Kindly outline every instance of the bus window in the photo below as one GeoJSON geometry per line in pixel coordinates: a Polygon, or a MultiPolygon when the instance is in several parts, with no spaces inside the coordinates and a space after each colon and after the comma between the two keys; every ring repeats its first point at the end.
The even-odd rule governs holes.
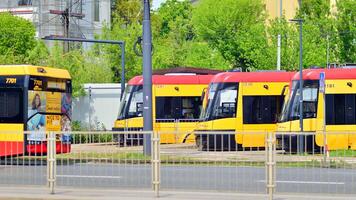
{"type": "Polygon", "coordinates": [[[3,123],[23,123],[23,110],[22,101],[23,97],[22,90],[13,88],[11,89],[0,89],[0,122],[3,123]]]}
{"type": "Polygon", "coordinates": [[[277,115],[279,112],[279,110],[283,101],[283,96],[244,96],[243,99],[243,123],[246,124],[269,124],[276,123],[277,119],[277,115]]]}
{"type": "Polygon", "coordinates": [[[329,125],[338,125],[355,124],[355,106],[356,108],[355,101],[355,94],[327,94],[326,97],[326,124],[329,125]]]}

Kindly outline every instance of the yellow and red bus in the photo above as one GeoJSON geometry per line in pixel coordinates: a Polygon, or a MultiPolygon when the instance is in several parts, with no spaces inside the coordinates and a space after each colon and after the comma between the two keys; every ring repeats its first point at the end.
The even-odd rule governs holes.
{"type": "MultiPolygon", "coordinates": [[[[21,65],[4,65],[0,67],[0,157],[6,156],[26,154],[44,154],[47,152],[46,141],[46,131],[62,131],[66,132],[70,131],[72,110],[72,99],[71,95],[72,93],[71,78],[67,70],[39,66],[21,65]]],[[[64,134],[59,138],[57,138],[56,148],[58,153],[65,153],[70,151],[71,136],[68,134],[64,134]]]]}
{"type": "MultiPolygon", "coordinates": [[[[309,133],[303,139],[305,151],[320,151],[324,145],[324,130],[327,135],[327,145],[329,150],[346,149],[356,149],[356,134],[345,134],[348,132],[356,132],[356,69],[348,68],[335,68],[333,69],[309,69],[303,70],[303,131],[309,133]],[[319,91],[319,81],[321,73],[325,73],[325,100],[324,94],[319,91]],[[325,102],[325,110],[324,107],[324,100],[325,102]]],[[[284,150],[297,151],[298,135],[300,131],[300,118],[299,113],[300,105],[299,72],[296,73],[291,82],[291,90],[289,100],[285,102],[284,108],[280,117],[277,130],[279,132],[291,132],[291,135],[281,136],[277,137],[279,145],[283,146],[284,150]]]]}
{"type": "MultiPolygon", "coordinates": [[[[199,118],[202,102],[201,96],[204,89],[206,89],[213,75],[201,75],[178,73],[180,74],[153,75],[152,79],[153,117],[153,129],[162,133],[160,137],[161,143],[173,143],[194,142],[194,135],[191,134],[199,118]]],[[[143,126],[142,108],[143,102],[143,80],[142,76],[136,76],[128,82],[119,110],[119,115],[112,130],[119,131],[137,131],[142,130],[143,126]]],[[[143,134],[125,134],[116,139],[122,144],[142,144],[143,134]]]]}
{"type": "Polygon", "coordinates": [[[200,121],[195,131],[197,145],[199,149],[221,149],[230,150],[247,147],[265,147],[265,137],[264,132],[276,130],[277,116],[281,109],[285,94],[292,76],[295,73],[287,72],[267,72],[226,72],[215,75],[211,82],[203,104],[203,109],[200,121]]]}

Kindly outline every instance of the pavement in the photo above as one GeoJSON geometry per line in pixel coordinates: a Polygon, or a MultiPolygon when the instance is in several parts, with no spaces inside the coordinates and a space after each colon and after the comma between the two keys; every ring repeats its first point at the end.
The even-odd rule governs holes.
{"type": "MultiPolygon", "coordinates": [[[[262,194],[227,193],[209,192],[170,191],[161,191],[158,199],[153,191],[136,189],[137,190],[126,190],[86,189],[64,188],[57,188],[54,194],[50,194],[48,189],[45,187],[0,187],[0,199],[13,200],[32,200],[36,199],[61,200],[92,200],[96,199],[105,200],[117,199],[124,200],[149,199],[172,200],[215,200],[217,199],[222,200],[267,200],[269,196],[262,194]]],[[[273,200],[298,200],[302,199],[313,200],[356,200],[356,196],[337,195],[297,195],[289,194],[287,195],[279,194],[274,196],[273,200]]]]}
{"type": "MultiPolygon", "coordinates": [[[[260,194],[265,193],[265,169],[262,167],[241,167],[207,166],[175,166],[161,166],[161,187],[163,190],[202,191],[237,192],[241,193],[260,194]]],[[[57,166],[57,186],[61,187],[102,189],[130,188],[151,189],[151,165],[114,164],[96,163],[83,163],[81,164],[73,164],[62,166],[57,166]]],[[[311,194],[324,194],[336,195],[341,194],[356,195],[356,174],[354,169],[298,168],[280,168],[277,170],[276,191],[280,193],[311,194]]],[[[22,185],[26,185],[30,186],[37,185],[41,186],[46,185],[46,166],[0,166],[0,185],[8,186],[10,184],[15,186],[22,185]]]]}

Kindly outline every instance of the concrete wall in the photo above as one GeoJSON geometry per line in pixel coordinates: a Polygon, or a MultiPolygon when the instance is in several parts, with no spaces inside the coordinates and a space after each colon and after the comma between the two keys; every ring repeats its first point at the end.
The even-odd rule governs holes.
{"type": "Polygon", "coordinates": [[[120,84],[85,84],[84,87],[87,95],[73,100],[73,121],[79,121],[87,128],[92,130],[96,130],[105,128],[107,130],[111,130],[116,119],[117,118],[121,92],[121,88],[120,84]],[[90,95],[89,88],[91,88],[91,97],[90,95]]]}

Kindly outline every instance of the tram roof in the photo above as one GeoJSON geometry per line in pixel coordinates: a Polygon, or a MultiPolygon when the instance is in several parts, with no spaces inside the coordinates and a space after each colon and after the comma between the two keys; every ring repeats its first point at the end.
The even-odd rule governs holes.
{"type": "MultiPolygon", "coordinates": [[[[214,75],[198,75],[184,74],[186,75],[180,74],[174,74],[170,75],[153,75],[152,78],[152,83],[155,84],[176,84],[180,85],[189,84],[209,84],[214,75]]],[[[143,80],[142,76],[137,76],[129,80],[128,84],[131,85],[141,85],[143,84],[143,80]]]]}
{"type": "Polygon", "coordinates": [[[226,82],[289,82],[292,78],[295,72],[280,72],[272,71],[274,72],[269,72],[263,71],[265,72],[226,72],[215,75],[211,82],[217,83],[226,82]]]}
{"type": "Polygon", "coordinates": [[[68,79],[72,79],[68,71],[67,70],[49,67],[40,66],[26,65],[0,65],[0,76],[18,76],[25,75],[40,76],[56,78],[68,79]]]}
{"type": "MultiPolygon", "coordinates": [[[[333,68],[331,69],[307,69],[303,70],[303,79],[308,80],[319,80],[320,74],[322,72],[326,73],[325,74],[325,79],[331,80],[336,79],[356,79],[356,68],[333,68]]],[[[297,73],[295,73],[292,79],[293,80],[298,80],[300,79],[300,75],[298,71],[297,73]]]]}

